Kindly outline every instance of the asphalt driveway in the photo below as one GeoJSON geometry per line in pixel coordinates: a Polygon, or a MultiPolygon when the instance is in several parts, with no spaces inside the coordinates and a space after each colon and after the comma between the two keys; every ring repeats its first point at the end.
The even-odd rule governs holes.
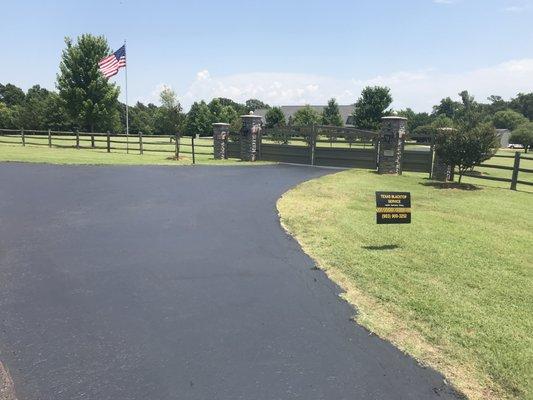
{"type": "Polygon", "coordinates": [[[0,359],[9,368],[20,400],[219,399],[223,400],[326,399],[442,399],[455,398],[439,374],[422,366],[351,321],[354,310],[338,298],[339,291],[280,227],[275,207],[276,198],[295,184],[332,171],[318,168],[276,165],[251,167],[119,167],[0,164],[0,359]]]}

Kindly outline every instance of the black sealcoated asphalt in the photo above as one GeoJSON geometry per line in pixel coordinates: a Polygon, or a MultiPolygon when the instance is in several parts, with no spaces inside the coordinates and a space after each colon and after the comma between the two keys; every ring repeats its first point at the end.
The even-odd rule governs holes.
{"type": "Polygon", "coordinates": [[[355,311],[338,297],[339,291],[281,228],[274,203],[284,192],[300,182],[336,171],[301,166],[275,165],[244,167],[142,167],[64,166],[8,163],[0,164],[0,359],[10,370],[20,400],[59,400],[86,399],[103,400],[140,399],[257,400],[453,399],[457,398],[436,371],[419,366],[414,360],[351,321],[355,311]]]}

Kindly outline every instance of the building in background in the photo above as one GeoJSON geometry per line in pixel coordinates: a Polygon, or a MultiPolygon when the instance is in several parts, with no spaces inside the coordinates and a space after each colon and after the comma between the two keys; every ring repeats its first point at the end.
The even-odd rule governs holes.
{"type": "MultiPolygon", "coordinates": [[[[343,122],[345,126],[353,126],[353,119],[352,115],[354,110],[354,105],[339,105],[339,111],[341,115],[343,122]]],[[[291,105],[287,106],[282,106],[280,107],[285,116],[286,123],[293,118],[294,114],[299,110],[306,106],[304,105],[291,105]]],[[[268,109],[258,109],[254,111],[254,115],[261,115],[263,122],[265,122],[265,117],[268,109]]],[[[316,111],[321,114],[326,105],[311,105],[310,107],[316,111]]]]}

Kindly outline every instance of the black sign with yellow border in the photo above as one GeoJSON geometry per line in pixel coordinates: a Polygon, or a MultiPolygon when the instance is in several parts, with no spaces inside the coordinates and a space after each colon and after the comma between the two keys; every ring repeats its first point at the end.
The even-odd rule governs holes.
{"type": "Polygon", "coordinates": [[[377,224],[398,224],[411,223],[411,197],[409,192],[376,192],[376,212],[377,224]]]}

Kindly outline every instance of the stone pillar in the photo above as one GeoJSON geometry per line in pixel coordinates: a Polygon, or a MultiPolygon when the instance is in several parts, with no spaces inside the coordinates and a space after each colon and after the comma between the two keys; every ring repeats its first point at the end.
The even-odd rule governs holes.
{"type": "Polygon", "coordinates": [[[242,127],[240,132],[241,150],[241,161],[256,161],[258,157],[258,149],[260,145],[261,135],[261,124],[262,120],[261,116],[254,115],[252,112],[250,114],[241,116],[242,120],[242,127]]]}
{"type": "MultiPolygon", "coordinates": [[[[431,179],[433,180],[445,182],[452,179],[452,170],[451,166],[443,162],[439,157],[436,151],[436,144],[433,147],[433,160],[431,172],[431,179]]],[[[453,128],[438,128],[438,134],[445,134],[453,131],[453,128]]]]}
{"type": "Polygon", "coordinates": [[[445,182],[451,179],[451,170],[450,166],[445,163],[441,160],[435,151],[434,155],[431,173],[431,179],[433,180],[445,182]]]}
{"type": "Polygon", "coordinates": [[[382,125],[379,137],[378,170],[378,174],[394,174],[401,175],[402,171],[402,162],[406,129],[406,125],[407,119],[399,116],[387,116],[382,118],[382,125]]]}
{"type": "Polygon", "coordinates": [[[223,159],[227,158],[227,151],[226,146],[229,133],[230,124],[224,123],[212,123],[213,131],[214,153],[214,159],[223,159]]]}

